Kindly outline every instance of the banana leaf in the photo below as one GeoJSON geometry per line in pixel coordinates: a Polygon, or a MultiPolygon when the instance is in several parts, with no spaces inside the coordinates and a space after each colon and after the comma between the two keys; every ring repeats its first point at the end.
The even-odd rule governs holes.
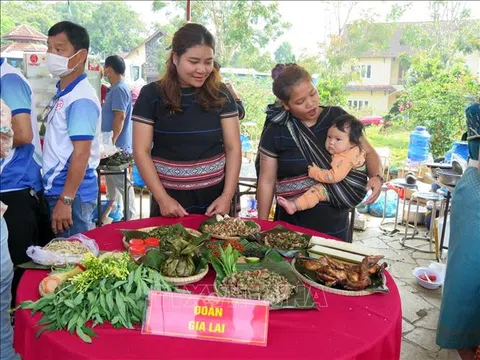
{"type": "Polygon", "coordinates": [[[202,234],[201,236],[197,237],[189,233],[183,225],[179,224],[174,224],[172,225],[160,226],[153,229],[147,232],[138,230],[120,230],[125,237],[127,242],[132,239],[137,238],[141,239],[145,239],[149,237],[154,237],[159,239],[163,242],[174,239],[178,237],[193,243],[197,245],[210,236],[207,234],[202,234]]]}
{"type": "Polygon", "coordinates": [[[304,239],[305,239],[306,247],[308,247],[309,242],[312,236],[305,234],[300,234],[284,227],[279,225],[267,231],[264,231],[254,235],[256,241],[264,246],[271,249],[275,249],[279,253],[284,256],[289,258],[293,258],[301,250],[299,249],[286,250],[275,248],[268,245],[265,241],[265,237],[269,234],[273,234],[290,233],[295,234],[304,239]]]}
{"type": "Polygon", "coordinates": [[[24,263],[16,265],[17,268],[28,269],[48,270],[51,270],[52,266],[50,265],[44,265],[38,264],[32,261],[29,261],[24,263]]]}
{"type": "Polygon", "coordinates": [[[136,230],[120,230],[125,237],[125,238],[127,242],[131,240],[132,239],[141,239],[143,240],[151,236],[149,232],[147,232],[136,230]]]}
{"type": "Polygon", "coordinates": [[[143,262],[145,265],[158,271],[160,271],[162,263],[168,258],[166,254],[161,252],[157,249],[152,249],[148,251],[146,256],[143,262]]]}
{"type": "Polygon", "coordinates": [[[196,255],[196,256],[193,257],[193,260],[196,268],[195,269],[195,273],[193,274],[198,274],[202,271],[208,266],[208,262],[206,258],[205,257],[196,255]]]}
{"type": "MultiPolygon", "coordinates": [[[[295,292],[289,299],[277,304],[270,304],[270,310],[289,309],[316,309],[317,306],[309,290],[295,274],[291,268],[290,264],[286,261],[278,262],[270,262],[265,262],[254,264],[237,264],[238,271],[252,271],[256,270],[267,269],[272,272],[279,274],[285,277],[291,284],[295,285],[295,292]]],[[[217,275],[216,281],[218,285],[220,280],[217,273],[217,275]]],[[[222,296],[222,294],[217,291],[218,295],[222,296]]]]}

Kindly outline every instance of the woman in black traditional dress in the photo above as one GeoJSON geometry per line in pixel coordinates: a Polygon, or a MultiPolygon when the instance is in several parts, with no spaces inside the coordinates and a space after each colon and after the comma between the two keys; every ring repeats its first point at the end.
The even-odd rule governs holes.
{"type": "MultiPolygon", "coordinates": [[[[267,111],[267,119],[270,123],[265,129],[259,146],[260,158],[260,172],[257,195],[259,219],[267,219],[274,194],[293,199],[306,191],[316,182],[307,176],[307,167],[314,162],[321,167],[317,162],[323,161],[323,168],[329,169],[331,156],[325,148],[327,132],[334,119],[346,113],[341,107],[319,106],[318,92],[312,82],[311,76],[300,66],[293,64],[284,68],[273,81],[273,92],[282,104],[270,104],[267,111]]],[[[334,203],[319,203],[316,207],[290,215],[282,208],[277,208],[276,219],[326,233],[346,241],[348,233],[348,211],[350,206],[341,202],[334,203]]],[[[383,180],[381,174],[381,162],[378,155],[366,139],[361,137],[361,147],[366,153],[366,162],[369,179],[366,188],[373,192],[366,202],[372,203],[379,197],[383,180]]],[[[347,193],[356,185],[356,178],[348,179],[335,190],[339,199],[348,198],[347,193]]]]}
{"type": "Polygon", "coordinates": [[[205,214],[209,216],[228,213],[236,189],[241,163],[240,135],[237,105],[226,87],[220,80],[220,75],[214,68],[215,43],[212,34],[202,25],[190,23],[185,25],[174,34],[171,53],[166,63],[166,73],[159,81],[151,83],[143,87],[134,107],[133,116],[133,145],[135,162],[155,200],[151,207],[151,216],[182,217],[189,214],[205,214]]]}

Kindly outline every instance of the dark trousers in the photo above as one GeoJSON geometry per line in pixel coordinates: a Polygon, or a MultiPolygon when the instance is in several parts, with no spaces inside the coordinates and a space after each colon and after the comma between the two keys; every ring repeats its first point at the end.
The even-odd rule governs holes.
{"type": "MultiPolygon", "coordinates": [[[[32,245],[36,245],[43,246],[54,237],[51,229],[49,217],[48,205],[45,200],[42,192],[36,193],[28,189],[3,193],[0,193],[0,200],[9,207],[4,215],[8,230],[8,246],[12,262],[14,266],[30,261],[26,253],[27,248],[32,245]]],[[[23,273],[23,269],[16,268],[14,274],[12,286],[13,299],[15,299],[16,288],[23,273]]]]}

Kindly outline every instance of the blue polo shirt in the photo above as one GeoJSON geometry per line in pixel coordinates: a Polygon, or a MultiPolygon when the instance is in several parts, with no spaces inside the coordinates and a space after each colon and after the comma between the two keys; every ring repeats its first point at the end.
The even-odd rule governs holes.
{"type": "Polygon", "coordinates": [[[73,141],[92,140],[91,150],[84,177],[77,192],[82,202],[91,201],[97,199],[98,188],[95,168],[99,165],[100,157],[99,137],[100,127],[100,105],[97,95],[88,80],[86,74],[82,74],[65,88],[62,91],[57,83],[58,90],[56,96],[52,99],[53,109],[48,116],[43,155],[43,182],[46,196],[56,196],[61,195],[65,184],[72,154],[73,154],[73,141]]]}
{"type": "Polygon", "coordinates": [[[0,160],[0,192],[8,192],[21,190],[32,188],[36,191],[42,190],[41,169],[42,160],[37,121],[32,90],[26,79],[20,71],[6,62],[4,58],[0,58],[0,97],[12,111],[12,117],[21,114],[29,114],[31,118],[31,124],[33,135],[32,142],[12,149],[6,158],[0,160]]]}
{"type": "Polygon", "coordinates": [[[132,102],[130,90],[122,78],[119,82],[109,88],[102,110],[102,132],[109,132],[113,130],[113,121],[115,116],[115,112],[121,112],[125,113],[124,126],[115,144],[117,147],[131,151],[132,151],[132,123],[131,119],[132,113],[132,102]]]}

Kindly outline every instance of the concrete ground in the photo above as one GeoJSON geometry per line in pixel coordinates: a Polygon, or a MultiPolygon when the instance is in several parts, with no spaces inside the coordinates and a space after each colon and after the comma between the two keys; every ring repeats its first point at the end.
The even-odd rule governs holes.
{"type": "MultiPolygon", "coordinates": [[[[426,289],[417,284],[411,270],[418,266],[427,266],[432,262],[436,261],[435,254],[405,248],[399,242],[402,236],[398,232],[395,237],[385,236],[379,228],[382,219],[368,216],[368,228],[364,231],[354,231],[354,243],[378,249],[385,255],[388,265],[388,270],[394,278],[399,289],[402,302],[403,326],[401,360],[454,359],[448,350],[440,349],[435,342],[436,331],[442,294],[442,288],[431,290],[426,289]]],[[[421,240],[411,240],[406,243],[423,248],[429,248],[428,242],[421,240]]],[[[425,234],[426,228],[421,226],[420,234],[425,234]]],[[[404,230],[404,226],[398,228],[404,230]]]]}
{"type": "MultiPolygon", "coordinates": [[[[399,242],[403,233],[397,233],[395,237],[385,236],[379,228],[381,219],[367,215],[367,230],[354,232],[354,243],[377,249],[384,254],[388,264],[388,270],[394,278],[399,289],[402,302],[403,326],[401,360],[455,359],[448,350],[440,349],[435,342],[435,337],[442,294],[442,288],[435,290],[429,290],[422,287],[417,284],[411,270],[418,266],[426,266],[436,261],[434,253],[427,253],[405,248],[399,242]]],[[[149,195],[143,195],[142,217],[149,217],[149,195]]],[[[407,243],[425,248],[429,247],[428,242],[423,240],[412,240],[407,243]]],[[[140,209],[140,197],[136,193],[136,209],[140,209]]],[[[420,234],[425,234],[426,228],[420,226],[420,234]]],[[[404,231],[404,226],[398,228],[404,231]]]]}

